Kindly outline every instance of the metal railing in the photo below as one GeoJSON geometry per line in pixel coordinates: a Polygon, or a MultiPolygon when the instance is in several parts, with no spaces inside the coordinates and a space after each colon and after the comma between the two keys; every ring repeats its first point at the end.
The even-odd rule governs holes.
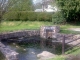
{"type": "Polygon", "coordinates": [[[75,39],[73,39],[73,36],[67,36],[67,37],[64,35],[63,34],[62,46],[62,54],[65,54],[65,52],[74,47],[78,46],[80,43],[80,42],[70,47],[66,48],[65,49],[65,44],[67,44],[71,43],[80,39],[80,37],[75,39]],[[72,40],[71,40],[67,42],[66,43],[66,38],[68,38],[68,37],[72,37],[72,40]]]}

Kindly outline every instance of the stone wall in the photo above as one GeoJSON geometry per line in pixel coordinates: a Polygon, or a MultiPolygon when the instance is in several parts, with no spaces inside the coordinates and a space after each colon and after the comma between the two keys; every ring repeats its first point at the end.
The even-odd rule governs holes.
{"type": "Polygon", "coordinates": [[[18,53],[13,50],[12,50],[8,47],[4,45],[4,44],[0,42],[0,50],[5,57],[6,60],[18,60],[18,53]]]}
{"type": "Polygon", "coordinates": [[[60,27],[58,26],[42,26],[40,30],[24,30],[20,31],[10,32],[0,34],[0,40],[4,39],[13,38],[28,37],[33,36],[40,36],[42,38],[49,38],[47,37],[55,38],[56,36],[56,32],[57,34],[60,30],[60,27]]]}
{"type": "Polygon", "coordinates": [[[15,38],[26,37],[35,36],[39,36],[40,35],[39,30],[24,30],[22,31],[18,31],[5,33],[0,34],[0,40],[5,39],[11,38],[15,38]]]}

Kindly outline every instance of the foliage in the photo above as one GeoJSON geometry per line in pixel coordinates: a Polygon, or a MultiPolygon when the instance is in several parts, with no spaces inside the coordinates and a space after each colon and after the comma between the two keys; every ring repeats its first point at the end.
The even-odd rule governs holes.
{"type": "Polygon", "coordinates": [[[52,20],[53,24],[64,24],[66,22],[64,17],[62,13],[61,12],[57,12],[53,14],[52,20]]]}
{"type": "Polygon", "coordinates": [[[2,20],[4,19],[2,19],[4,14],[6,13],[4,12],[8,12],[9,16],[6,14],[6,18],[7,16],[6,20],[7,18],[12,17],[10,19],[14,20],[12,19],[21,20],[19,19],[21,18],[18,19],[19,16],[20,18],[20,13],[21,12],[16,12],[17,11],[32,11],[33,10],[32,1],[33,0],[0,0],[0,23],[2,20]],[[12,11],[16,11],[14,12],[10,12],[12,11]],[[11,14],[10,15],[10,13],[11,13],[11,14]],[[13,18],[13,17],[14,17],[15,18],[13,18]]]}
{"type": "Polygon", "coordinates": [[[16,16],[18,16],[17,12],[9,12],[4,15],[6,16],[3,16],[4,21],[5,20],[10,19],[8,20],[18,19],[18,17],[16,16]],[[4,18],[5,18],[5,19],[4,20],[4,18]]]}
{"type": "Polygon", "coordinates": [[[5,14],[3,17],[4,20],[8,20],[13,21],[11,20],[16,20],[21,21],[19,20],[26,21],[52,21],[52,13],[42,12],[33,12],[21,11],[10,11],[6,13],[5,14]]]}
{"type": "Polygon", "coordinates": [[[4,14],[7,9],[8,6],[7,3],[8,5],[7,0],[0,0],[0,22],[1,24],[3,14],[4,14]]]}
{"type": "Polygon", "coordinates": [[[33,10],[32,5],[32,1],[30,0],[9,0],[9,1],[11,5],[11,7],[7,10],[12,11],[29,11],[33,10]]]}
{"type": "Polygon", "coordinates": [[[63,13],[68,23],[69,22],[80,22],[80,16],[79,18],[80,14],[80,0],[57,0],[57,3],[60,8],[60,9],[63,13]]]}

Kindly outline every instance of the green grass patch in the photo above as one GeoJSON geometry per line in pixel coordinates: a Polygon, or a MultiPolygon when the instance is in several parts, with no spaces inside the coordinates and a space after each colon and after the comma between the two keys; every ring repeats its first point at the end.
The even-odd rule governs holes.
{"type": "MultiPolygon", "coordinates": [[[[48,22],[38,21],[5,21],[1,23],[0,28],[0,32],[8,32],[20,30],[33,30],[40,29],[41,26],[54,26],[52,22],[48,22]]],[[[79,24],[77,27],[77,25],[73,25],[67,24],[65,25],[59,25],[60,27],[60,31],[61,29],[60,33],[66,33],[64,34],[72,33],[70,34],[80,33],[80,32],[73,31],[67,30],[70,28],[80,28],[79,24]]]]}
{"type": "Polygon", "coordinates": [[[35,22],[31,21],[26,21],[28,22],[24,21],[23,22],[21,21],[5,21],[7,22],[3,22],[1,23],[0,32],[5,32],[18,30],[22,30],[29,29],[29,30],[38,29],[42,26],[47,25],[47,26],[51,25],[51,22],[41,22],[33,21],[35,22]]]}
{"type": "Polygon", "coordinates": [[[80,54],[80,47],[75,47],[65,52],[65,54],[69,54],[76,55],[80,54]]]}
{"type": "Polygon", "coordinates": [[[48,60],[66,60],[66,59],[68,55],[72,55],[76,56],[76,55],[80,54],[80,47],[75,47],[65,52],[65,55],[55,55],[57,56],[48,60]]]}
{"type": "Polygon", "coordinates": [[[0,60],[5,60],[5,59],[4,55],[0,52],[0,60]]]}
{"type": "Polygon", "coordinates": [[[76,31],[66,30],[68,29],[64,30],[66,29],[62,29],[61,28],[60,33],[71,34],[80,34],[80,31],[76,31]]]}
{"type": "Polygon", "coordinates": [[[54,58],[48,60],[65,60],[65,57],[61,55],[57,56],[54,58]]]}

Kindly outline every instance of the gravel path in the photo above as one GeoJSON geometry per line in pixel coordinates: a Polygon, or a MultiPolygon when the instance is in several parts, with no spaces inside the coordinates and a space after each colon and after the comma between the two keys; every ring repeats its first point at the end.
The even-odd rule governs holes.
{"type": "Polygon", "coordinates": [[[76,31],[80,31],[80,28],[69,28],[69,30],[76,31]]]}

